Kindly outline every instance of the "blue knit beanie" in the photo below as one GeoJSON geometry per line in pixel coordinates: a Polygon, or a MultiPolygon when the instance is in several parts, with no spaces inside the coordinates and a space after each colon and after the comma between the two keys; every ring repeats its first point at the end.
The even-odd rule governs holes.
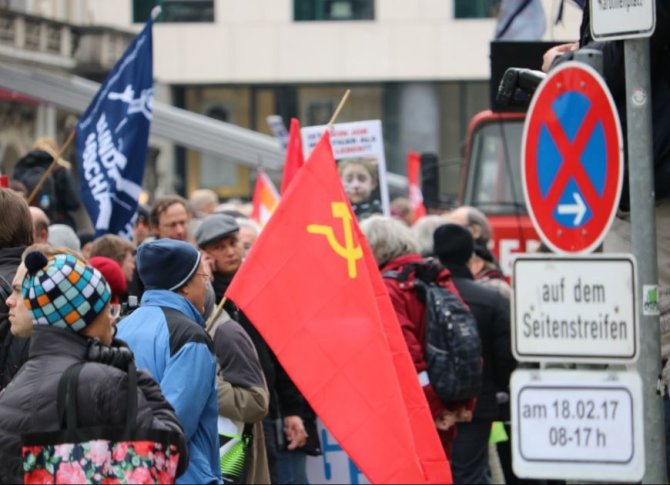
{"type": "Polygon", "coordinates": [[[185,242],[171,239],[161,239],[140,245],[136,255],[137,269],[146,290],[163,289],[172,291],[183,287],[195,274],[200,264],[201,254],[191,245],[185,242]]]}

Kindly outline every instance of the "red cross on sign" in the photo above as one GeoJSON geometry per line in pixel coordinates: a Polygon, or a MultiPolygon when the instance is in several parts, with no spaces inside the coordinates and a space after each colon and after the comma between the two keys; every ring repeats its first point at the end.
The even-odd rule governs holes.
{"type": "Polygon", "coordinates": [[[610,94],[600,75],[588,65],[569,61],[552,71],[537,89],[530,106],[525,124],[522,146],[522,171],[524,192],[531,219],[541,238],[553,251],[561,253],[590,253],[601,243],[614,218],[621,192],[623,176],[623,145],[619,117],[610,94]]]}

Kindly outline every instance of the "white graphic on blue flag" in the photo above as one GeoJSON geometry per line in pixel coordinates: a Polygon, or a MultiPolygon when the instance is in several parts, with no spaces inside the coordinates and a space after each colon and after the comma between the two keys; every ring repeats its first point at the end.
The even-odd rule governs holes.
{"type": "Polygon", "coordinates": [[[82,199],[95,227],[96,235],[110,233],[131,239],[133,226],[142,185],[154,96],[152,64],[152,21],[149,21],[139,35],[135,38],[109,75],[77,125],[77,159],[81,175],[82,199]]]}

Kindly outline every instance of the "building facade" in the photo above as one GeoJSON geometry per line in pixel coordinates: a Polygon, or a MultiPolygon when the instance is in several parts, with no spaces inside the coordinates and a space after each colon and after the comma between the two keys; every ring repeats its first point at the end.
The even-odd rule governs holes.
{"type": "MultiPolygon", "coordinates": [[[[11,2],[34,15],[77,26],[99,26],[121,31],[138,31],[154,5],[160,3],[164,11],[154,29],[154,78],[165,87],[164,100],[192,111],[268,134],[267,115],[280,114],[286,122],[294,115],[306,126],[327,122],[346,89],[351,89],[351,97],[337,121],[382,119],[388,170],[403,174],[407,151],[436,152],[445,168],[441,182],[446,193],[455,191],[462,145],[470,117],[489,106],[489,43],[494,35],[498,0],[114,0],[31,0],[11,2]]],[[[221,196],[248,196],[254,171],[213,154],[175,147],[173,154],[165,154],[174,165],[173,189],[186,194],[197,187],[215,188],[221,196]]],[[[543,0],[547,27],[543,38],[553,40],[574,39],[582,14],[577,8],[566,7],[563,24],[553,26],[555,1],[543,0]]]]}

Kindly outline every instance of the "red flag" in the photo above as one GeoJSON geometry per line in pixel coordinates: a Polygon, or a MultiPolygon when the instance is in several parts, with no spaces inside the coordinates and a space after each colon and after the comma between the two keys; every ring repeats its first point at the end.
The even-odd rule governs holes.
{"type": "Polygon", "coordinates": [[[259,169],[252,199],[252,211],[250,218],[258,222],[261,227],[265,226],[279,203],[280,197],[271,179],[263,171],[259,169]]]}
{"type": "Polygon", "coordinates": [[[420,182],[420,174],[421,166],[420,155],[415,152],[409,152],[407,158],[407,173],[409,194],[409,198],[413,216],[413,222],[426,215],[426,210],[424,205],[420,182]]]}
{"type": "Polygon", "coordinates": [[[284,195],[289,185],[300,169],[304,164],[304,158],[300,133],[300,125],[298,119],[292,118],[291,120],[288,141],[286,151],[285,162],[280,190],[281,194],[284,195]]]}
{"type": "Polygon", "coordinates": [[[227,294],[246,314],[263,336],[293,380],[337,441],[372,483],[451,483],[451,473],[392,306],[375,263],[353,215],[340,182],[327,131],[296,179],[230,285],[227,294]]]}

